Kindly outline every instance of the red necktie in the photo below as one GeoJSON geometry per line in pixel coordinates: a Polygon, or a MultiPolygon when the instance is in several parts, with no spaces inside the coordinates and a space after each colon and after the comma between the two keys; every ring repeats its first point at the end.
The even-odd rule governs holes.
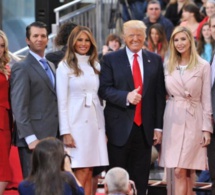
{"type": "MultiPolygon", "coordinates": [[[[138,60],[137,61],[138,54],[134,54],[133,67],[133,77],[135,89],[139,87],[140,85],[140,89],[138,93],[142,95],[143,85],[141,73],[139,65],[138,60]]],[[[141,114],[142,101],[140,101],[136,106],[135,114],[134,119],[134,121],[139,127],[142,123],[142,112],[141,114]]]]}

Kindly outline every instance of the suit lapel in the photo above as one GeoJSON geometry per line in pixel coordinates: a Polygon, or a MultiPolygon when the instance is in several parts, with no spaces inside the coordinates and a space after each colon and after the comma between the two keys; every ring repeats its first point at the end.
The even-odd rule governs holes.
{"type": "Polygon", "coordinates": [[[149,85],[150,80],[151,76],[150,77],[151,73],[151,72],[153,68],[153,64],[152,66],[151,60],[145,51],[144,50],[142,51],[143,65],[144,79],[143,86],[144,84],[143,92],[143,96],[144,96],[149,85]]]}
{"type": "Polygon", "coordinates": [[[28,56],[26,58],[26,62],[34,69],[37,74],[38,72],[38,76],[39,74],[40,76],[51,90],[55,93],[55,91],[53,87],[49,78],[42,67],[36,59],[30,54],[28,54],[28,56]]]}
{"type": "Polygon", "coordinates": [[[134,88],[134,84],[133,77],[132,73],[131,68],[128,57],[126,53],[126,49],[124,49],[122,54],[119,60],[120,63],[118,64],[121,64],[120,69],[119,71],[123,71],[126,79],[126,81],[128,84],[130,88],[130,90],[133,90],[134,88]]]}

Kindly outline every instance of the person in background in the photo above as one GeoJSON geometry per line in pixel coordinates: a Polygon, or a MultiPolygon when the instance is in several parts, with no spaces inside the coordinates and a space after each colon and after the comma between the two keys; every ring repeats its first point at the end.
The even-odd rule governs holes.
{"type": "Polygon", "coordinates": [[[58,51],[51,52],[46,54],[46,59],[47,59],[53,63],[55,64],[55,68],[57,68],[58,64],[63,58],[65,54],[67,47],[67,41],[69,36],[71,32],[71,31],[78,25],[72,22],[68,22],[66,23],[65,23],[61,26],[57,35],[54,41],[56,47],[60,48],[60,50],[58,51]]]}
{"type": "Polygon", "coordinates": [[[205,18],[206,14],[206,4],[207,0],[200,0],[202,1],[202,5],[200,7],[200,12],[205,18]]]}
{"type": "Polygon", "coordinates": [[[108,171],[105,176],[104,183],[105,194],[108,195],[136,195],[136,189],[134,183],[129,180],[129,176],[128,172],[124,169],[119,167],[114,167],[116,168],[113,168],[108,171]]]}
{"type": "Polygon", "coordinates": [[[168,4],[166,9],[165,16],[167,18],[172,22],[174,26],[176,26],[180,24],[180,20],[182,16],[183,9],[185,5],[193,3],[193,1],[191,0],[170,0],[169,4],[168,4]]]}
{"type": "Polygon", "coordinates": [[[72,31],[68,39],[67,49],[66,54],[62,61],[59,64],[57,71],[57,85],[58,107],[59,112],[60,134],[63,138],[63,142],[69,154],[73,160],[72,167],[74,170],[75,175],[85,190],[85,195],[91,195],[92,191],[92,177],[93,167],[107,166],[109,164],[108,159],[105,131],[103,110],[97,93],[99,85],[99,78],[100,66],[97,60],[97,53],[96,44],[91,31],[87,27],[77,26],[72,31]]]}
{"type": "Polygon", "coordinates": [[[131,178],[135,183],[138,195],[146,194],[146,192],[148,185],[148,180],[151,161],[151,149],[153,144],[155,145],[161,142],[161,138],[163,123],[163,113],[165,105],[165,91],[163,69],[163,65],[161,57],[156,54],[143,49],[142,48],[144,44],[146,35],[146,25],[141,21],[135,20],[131,20],[123,24],[123,36],[126,47],[117,51],[108,53],[103,57],[104,61],[100,75],[100,80],[99,95],[102,99],[106,100],[106,104],[104,112],[105,116],[106,132],[108,143],[108,151],[110,164],[109,168],[117,167],[121,167],[127,170],[131,178]]]}
{"type": "Polygon", "coordinates": [[[201,22],[203,18],[203,15],[200,14],[199,9],[195,4],[188,4],[183,7],[182,19],[182,23],[181,21],[180,26],[183,26],[189,28],[193,35],[196,40],[197,35],[197,31],[199,24],[199,22],[201,22]]]}
{"type": "Polygon", "coordinates": [[[4,32],[0,30],[0,95],[0,128],[0,195],[3,195],[3,193],[8,183],[12,178],[12,174],[9,161],[9,157],[11,144],[11,140],[12,122],[11,118],[12,118],[10,107],[9,96],[9,81],[10,73],[9,60],[10,62],[8,47],[8,41],[6,36],[4,32]]]}
{"type": "Polygon", "coordinates": [[[165,67],[165,80],[166,90],[169,97],[167,101],[164,115],[163,138],[161,148],[160,166],[174,169],[175,195],[194,195],[193,188],[195,180],[195,170],[204,170],[208,169],[207,154],[207,145],[210,144],[210,139],[212,131],[211,116],[212,112],[211,103],[211,96],[210,89],[211,83],[210,76],[210,67],[209,63],[200,57],[197,53],[194,39],[190,30],[184,27],[178,26],[173,31],[170,41],[170,53],[169,60],[165,67]]]}
{"type": "Polygon", "coordinates": [[[156,23],[158,23],[162,25],[165,30],[166,35],[168,42],[169,40],[174,27],[171,21],[162,15],[161,10],[160,2],[156,0],[151,0],[148,2],[147,9],[147,17],[144,18],[143,21],[145,24],[147,28],[146,30],[147,36],[149,35],[148,33],[150,26],[151,26],[156,23]]]}
{"type": "Polygon", "coordinates": [[[23,177],[25,178],[29,175],[30,171],[32,151],[41,139],[51,136],[56,137],[58,133],[58,121],[57,98],[55,90],[55,65],[45,59],[45,51],[48,41],[48,34],[47,27],[44,23],[36,21],[26,27],[26,41],[29,47],[29,54],[21,61],[15,63],[12,68],[10,83],[11,89],[11,103],[15,121],[14,134],[14,144],[18,147],[20,160],[21,162],[23,177]]]}
{"type": "Polygon", "coordinates": [[[201,32],[202,27],[204,23],[209,22],[210,18],[214,13],[215,15],[215,1],[213,0],[207,0],[206,5],[206,15],[204,19],[200,22],[198,27],[197,30],[197,40],[199,39],[201,32]]]}
{"type": "Polygon", "coordinates": [[[124,22],[125,22],[132,19],[141,20],[143,20],[145,13],[145,1],[147,0],[119,0],[122,5],[122,17],[124,22]]]}
{"type": "Polygon", "coordinates": [[[148,50],[152,52],[156,53],[161,56],[161,57],[164,62],[165,55],[168,49],[168,42],[166,38],[165,32],[162,26],[158,23],[152,25],[149,30],[148,41],[148,50]]]}
{"type": "MultiPolygon", "coordinates": [[[[209,146],[208,145],[208,150],[209,168],[210,176],[212,184],[212,195],[214,195],[215,193],[215,129],[214,131],[215,123],[214,125],[215,119],[215,114],[212,115],[213,133],[211,137],[211,142],[209,146]]],[[[211,66],[211,88],[212,104],[212,108],[214,114],[215,112],[215,83],[214,85],[215,77],[215,59],[214,55],[215,51],[213,51],[212,61],[211,66]]],[[[211,33],[211,35],[214,41],[215,41],[215,14],[213,14],[210,18],[209,22],[211,33]]]]}
{"type": "Polygon", "coordinates": [[[121,40],[120,36],[119,36],[116,34],[111,34],[106,38],[106,42],[104,46],[103,44],[103,49],[101,54],[99,56],[99,61],[102,66],[103,63],[103,56],[109,52],[115,51],[119,50],[122,44],[122,40],[121,40]]]}
{"type": "Polygon", "coordinates": [[[35,148],[32,155],[32,168],[29,176],[23,181],[19,184],[18,189],[20,195],[39,195],[43,194],[50,195],[84,195],[84,190],[81,186],[79,182],[74,175],[71,168],[71,158],[66,154],[64,150],[64,146],[62,142],[56,138],[52,137],[47,137],[49,138],[42,139],[38,145],[35,148]]]}
{"type": "Polygon", "coordinates": [[[210,28],[209,23],[204,23],[202,27],[202,31],[201,32],[200,37],[197,43],[197,51],[200,56],[204,59],[210,63],[212,59],[212,54],[215,47],[215,42],[212,38],[211,36],[211,32],[210,28]]]}

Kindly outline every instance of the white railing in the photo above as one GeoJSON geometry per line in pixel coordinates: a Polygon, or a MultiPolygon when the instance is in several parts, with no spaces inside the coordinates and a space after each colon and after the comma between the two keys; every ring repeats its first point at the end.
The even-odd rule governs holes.
{"type": "MultiPolygon", "coordinates": [[[[71,21],[79,25],[85,26],[89,27],[92,31],[96,40],[99,52],[100,51],[101,51],[106,38],[109,33],[114,32],[114,29],[110,30],[109,28],[108,30],[108,23],[110,15],[110,2],[113,0],[92,0],[91,3],[87,3],[82,0],[75,0],[71,2],[59,7],[55,9],[54,10],[55,14],[56,22],[55,24],[52,24],[52,34],[49,35],[49,41],[48,46],[46,52],[49,52],[50,50],[54,50],[56,49],[53,43],[53,41],[57,33],[60,26],[64,23],[68,21],[71,21]],[[61,12],[65,12],[67,11],[68,12],[64,15],[63,16],[61,12]],[[81,2],[82,6],[79,6],[81,2]]],[[[16,55],[26,55],[29,49],[28,47],[25,47],[13,53],[16,55]]],[[[116,0],[113,1],[116,2],[116,0]]]]}
{"type": "Polygon", "coordinates": [[[60,12],[61,11],[67,9],[72,6],[76,5],[78,3],[82,1],[80,0],[76,0],[71,2],[66,4],[54,9],[56,21],[56,24],[59,25],[59,24],[60,14],[59,16],[60,12]]]}

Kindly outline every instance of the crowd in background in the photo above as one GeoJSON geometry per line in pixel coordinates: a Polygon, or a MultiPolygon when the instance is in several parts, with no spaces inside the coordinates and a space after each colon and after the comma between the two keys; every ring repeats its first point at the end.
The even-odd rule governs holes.
{"type": "Polygon", "coordinates": [[[0,149],[0,195],[2,195],[7,185],[11,181],[12,175],[9,163],[10,148],[13,141],[18,148],[24,181],[20,183],[18,190],[21,195],[42,194],[83,194],[90,195],[95,194],[99,176],[102,171],[107,171],[105,182],[105,194],[133,194],[142,195],[147,193],[147,188],[151,162],[152,146],[159,150],[159,165],[165,168],[173,168],[175,178],[175,195],[191,195],[195,194],[192,189],[196,180],[197,169],[199,182],[212,182],[212,195],[215,195],[215,137],[213,133],[215,105],[215,58],[215,0],[204,0],[197,2],[190,0],[172,0],[168,2],[160,0],[121,0],[124,21],[122,34],[110,34],[107,38],[100,55],[97,50],[96,42],[90,29],[71,22],[61,25],[54,43],[59,50],[45,55],[45,51],[48,40],[48,33],[46,24],[36,21],[26,27],[26,42],[29,48],[29,53],[25,58],[16,62],[11,69],[7,37],[4,32],[0,30],[0,149]],[[123,188],[117,188],[117,181],[122,183],[123,188]]]}

